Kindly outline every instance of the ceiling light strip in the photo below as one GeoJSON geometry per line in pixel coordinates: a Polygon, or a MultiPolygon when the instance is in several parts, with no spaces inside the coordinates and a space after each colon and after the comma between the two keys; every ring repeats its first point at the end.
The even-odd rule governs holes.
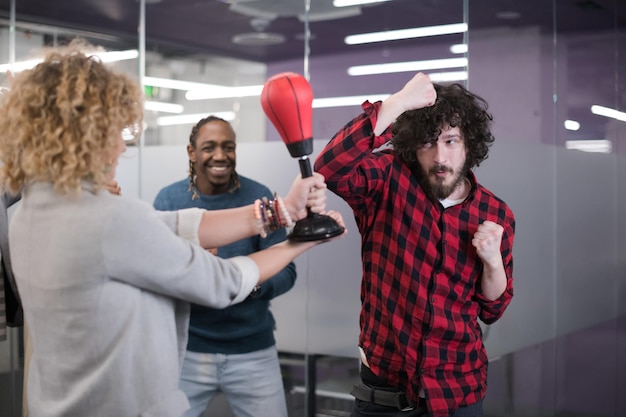
{"type": "Polygon", "coordinates": [[[225,98],[237,98],[255,96],[260,96],[262,92],[264,85],[252,85],[250,86],[224,87],[214,88],[203,88],[191,90],[186,93],[185,98],[189,100],[216,99],[225,98]]]}
{"type": "Polygon", "coordinates": [[[626,122],[626,112],[622,112],[611,108],[598,105],[591,106],[591,111],[593,114],[600,115],[605,117],[612,118],[617,120],[626,122]]]}
{"type": "Polygon", "coordinates": [[[381,101],[389,97],[389,94],[383,94],[381,95],[374,95],[352,96],[321,98],[313,99],[312,106],[314,108],[329,108],[349,106],[359,106],[368,99],[371,102],[381,101]]]}
{"type": "Polygon", "coordinates": [[[564,121],[564,125],[565,129],[573,131],[576,131],[580,129],[580,123],[574,120],[569,120],[569,119],[564,121]]]}
{"type": "Polygon", "coordinates": [[[183,105],[172,103],[161,102],[153,101],[144,101],[144,108],[149,111],[163,112],[179,114],[183,113],[184,109],[183,105]]]}
{"type": "Polygon", "coordinates": [[[612,149],[612,145],[611,141],[602,139],[604,140],[570,140],[566,141],[565,145],[566,149],[572,150],[576,150],[585,152],[602,153],[611,153],[612,149]]]}
{"type": "MultiPolygon", "coordinates": [[[[326,108],[360,105],[366,100],[373,102],[386,99],[390,94],[377,94],[375,95],[344,96],[338,97],[318,98],[314,98],[312,104],[312,108],[326,108]]],[[[451,71],[449,72],[437,72],[427,73],[433,82],[440,82],[463,81],[468,79],[468,71],[451,71]]],[[[229,97],[202,97],[194,91],[187,92],[187,97],[194,96],[193,100],[227,98],[229,97]]],[[[252,95],[260,96],[261,91],[259,91],[255,94],[249,94],[252,95]]]]}
{"type": "Polygon", "coordinates": [[[171,79],[154,77],[146,76],[144,79],[144,84],[150,86],[171,89],[187,91],[194,90],[219,89],[227,89],[227,87],[217,85],[195,82],[183,81],[171,79]]]}
{"type": "MultiPolygon", "coordinates": [[[[158,126],[168,126],[186,124],[195,124],[202,119],[210,115],[206,113],[200,113],[198,114],[190,114],[171,116],[165,116],[157,118],[156,122],[158,126]]],[[[225,120],[230,121],[234,120],[236,116],[234,111],[225,111],[223,112],[212,112],[209,114],[216,116],[225,120]]]]}
{"type": "Polygon", "coordinates": [[[113,51],[101,52],[97,52],[90,55],[99,57],[102,62],[115,62],[119,61],[135,59],[139,57],[139,52],[136,48],[131,50],[113,51]]]}
{"type": "Polygon", "coordinates": [[[442,72],[428,73],[429,77],[431,81],[437,83],[459,81],[468,81],[468,71],[453,71],[451,72],[442,72]]]}
{"type": "Polygon", "coordinates": [[[439,69],[443,69],[468,66],[468,58],[450,58],[448,59],[443,59],[416,61],[390,63],[382,64],[365,65],[349,67],[347,73],[352,76],[356,76],[391,73],[415,71],[421,71],[439,69]]]}
{"type": "MultiPolygon", "coordinates": [[[[137,58],[139,54],[138,50],[134,49],[133,50],[115,51],[101,52],[87,53],[87,55],[99,57],[102,62],[114,62],[133,59],[137,58]]],[[[31,60],[19,61],[12,64],[0,64],[0,72],[5,72],[10,71],[15,73],[33,68],[44,60],[42,59],[33,59],[31,60]]]]}
{"type": "Polygon", "coordinates": [[[380,42],[386,41],[417,38],[467,32],[469,26],[465,23],[454,24],[405,29],[390,31],[376,32],[352,35],[345,37],[344,42],[349,45],[380,42]]]}
{"type": "Polygon", "coordinates": [[[462,44],[455,44],[450,47],[450,52],[454,54],[460,54],[467,53],[468,51],[468,45],[464,43],[460,43],[462,44]]]}
{"type": "Polygon", "coordinates": [[[391,0],[334,0],[333,2],[333,6],[336,7],[342,7],[357,6],[370,4],[379,3],[390,1],[391,0]]]}

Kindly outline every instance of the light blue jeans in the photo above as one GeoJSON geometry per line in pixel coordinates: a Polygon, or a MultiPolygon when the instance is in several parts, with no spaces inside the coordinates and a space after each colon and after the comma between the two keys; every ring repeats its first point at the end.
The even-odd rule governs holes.
{"type": "Polygon", "coordinates": [[[258,351],[244,354],[208,354],[187,351],[183,364],[181,376],[180,387],[186,394],[192,407],[185,413],[184,417],[198,417],[202,416],[209,403],[218,392],[222,391],[234,413],[238,417],[287,417],[286,401],[277,350],[275,346],[258,351]]]}

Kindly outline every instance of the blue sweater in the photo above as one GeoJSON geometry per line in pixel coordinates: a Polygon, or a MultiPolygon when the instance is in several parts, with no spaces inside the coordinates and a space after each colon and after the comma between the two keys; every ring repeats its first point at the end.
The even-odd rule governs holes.
{"type": "MultiPolygon", "coordinates": [[[[262,285],[257,297],[247,299],[241,303],[222,309],[214,309],[192,304],[190,321],[189,338],[187,349],[194,352],[234,354],[252,352],[275,345],[274,333],[275,321],[269,309],[271,299],[290,290],[294,285],[296,277],[296,268],[292,262],[287,267],[262,285]]],[[[188,191],[189,183],[188,179],[182,180],[165,187],[157,194],[154,203],[155,209],[167,211],[195,207],[211,210],[230,208],[251,204],[258,198],[265,196],[271,198],[272,194],[266,186],[240,175],[240,188],[233,192],[216,195],[205,195],[198,192],[199,197],[192,201],[192,192],[188,191]]],[[[241,255],[246,255],[266,248],[285,239],[287,234],[283,228],[263,239],[259,236],[244,239],[218,249],[218,256],[225,258],[241,255]]]]}

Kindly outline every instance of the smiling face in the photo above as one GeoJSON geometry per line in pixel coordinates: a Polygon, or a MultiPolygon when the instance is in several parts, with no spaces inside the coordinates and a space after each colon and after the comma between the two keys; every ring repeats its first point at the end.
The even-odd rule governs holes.
{"type": "Polygon", "coordinates": [[[453,199],[459,198],[467,190],[462,186],[468,169],[466,165],[466,150],[461,131],[458,127],[450,127],[448,126],[443,128],[436,142],[428,142],[417,150],[417,159],[422,171],[422,173],[433,196],[438,199],[444,199],[449,197],[453,199]]]}
{"type": "Polygon", "coordinates": [[[226,121],[211,121],[201,126],[194,143],[188,145],[188,153],[190,161],[195,163],[196,186],[202,194],[211,195],[221,194],[228,191],[231,185],[231,181],[236,165],[236,138],[233,129],[226,121]]]}

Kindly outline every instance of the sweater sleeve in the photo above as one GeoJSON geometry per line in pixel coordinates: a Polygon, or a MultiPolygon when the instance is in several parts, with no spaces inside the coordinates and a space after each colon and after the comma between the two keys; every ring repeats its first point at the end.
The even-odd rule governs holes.
{"type": "MultiPolygon", "coordinates": [[[[295,284],[297,275],[295,263],[291,261],[287,266],[271,278],[263,283],[258,294],[258,298],[266,300],[270,300],[291,290],[295,284]]],[[[267,248],[286,239],[286,233],[284,229],[281,229],[269,234],[267,238],[259,238],[260,242],[258,250],[262,250],[267,248]]]]}
{"type": "Polygon", "coordinates": [[[102,240],[104,257],[109,276],[113,279],[121,281],[139,288],[215,308],[223,308],[244,300],[258,282],[259,272],[255,262],[247,257],[237,257],[226,260],[216,257],[193,242],[197,237],[197,229],[202,213],[198,208],[171,212],[157,212],[148,206],[127,204],[111,215],[104,229],[102,240]],[[186,240],[175,234],[183,236],[193,241],[186,240]]]}
{"type": "Polygon", "coordinates": [[[180,237],[196,244],[199,244],[199,238],[198,233],[202,214],[202,210],[194,208],[182,209],[177,212],[177,220],[176,233],[180,237]]]}

